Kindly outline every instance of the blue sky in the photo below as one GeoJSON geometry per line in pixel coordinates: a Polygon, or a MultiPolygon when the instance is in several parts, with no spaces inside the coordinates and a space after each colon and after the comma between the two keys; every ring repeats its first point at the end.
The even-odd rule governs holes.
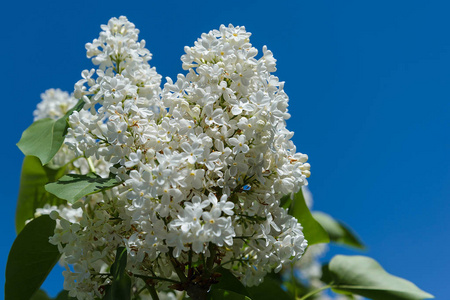
{"type": "MultiPolygon", "coordinates": [[[[22,154],[15,145],[24,129],[31,124],[33,111],[42,92],[50,87],[71,91],[82,70],[92,66],[85,54],[84,44],[97,37],[100,29],[111,17],[125,15],[141,30],[140,38],[145,39],[153,57],[151,63],[164,76],[175,78],[178,72],[182,72],[180,59],[185,45],[192,45],[201,34],[224,24],[244,25],[252,33],[251,42],[259,49],[266,44],[278,61],[277,77],[286,82],[285,89],[289,96],[292,119],[288,121],[288,129],[295,131],[294,141],[299,151],[309,154],[311,166],[310,188],[314,196],[315,208],[326,212],[350,225],[369,247],[365,254],[377,259],[389,272],[410,280],[439,299],[448,298],[446,288],[449,268],[450,194],[449,123],[450,99],[450,3],[442,1],[225,1],[214,3],[207,1],[148,1],[136,2],[102,1],[53,2],[47,1],[28,2],[10,1],[4,5],[1,55],[3,70],[1,77],[4,116],[1,121],[6,136],[1,149],[3,157],[2,194],[4,216],[0,221],[5,235],[0,248],[0,269],[5,269],[7,255],[15,237],[14,217],[22,154]]],[[[44,286],[53,296],[63,287],[59,274],[54,274],[44,286]]],[[[327,258],[336,253],[352,254],[356,252],[333,246],[327,258]]],[[[3,271],[0,280],[0,289],[5,285],[3,271]]]]}

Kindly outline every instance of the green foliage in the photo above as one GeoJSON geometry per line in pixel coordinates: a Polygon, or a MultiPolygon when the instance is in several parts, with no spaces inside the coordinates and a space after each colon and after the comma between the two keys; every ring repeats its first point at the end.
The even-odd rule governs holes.
{"type": "MultiPolygon", "coordinates": [[[[5,300],[29,300],[41,285],[58,260],[60,256],[57,246],[50,244],[48,240],[54,233],[56,222],[46,215],[44,215],[33,220],[25,226],[15,240],[9,254],[6,269],[5,300]]],[[[42,292],[38,296],[42,296],[42,292]]]]}
{"type": "Polygon", "coordinates": [[[208,294],[211,300],[250,300],[252,299],[248,297],[231,291],[218,289],[210,289],[212,290],[208,294]]]}
{"type": "Polygon", "coordinates": [[[219,282],[211,287],[211,299],[215,300],[228,299],[245,299],[246,297],[250,297],[250,295],[246,288],[241,282],[241,281],[234,276],[229,270],[222,267],[220,267],[215,271],[223,276],[218,278],[219,282]]]}
{"type": "Polygon", "coordinates": [[[283,289],[278,281],[269,276],[266,276],[261,284],[257,286],[249,287],[246,289],[250,292],[252,300],[271,300],[275,299],[280,300],[290,300],[294,298],[283,289]]]}
{"type": "Polygon", "coordinates": [[[68,118],[72,113],[74,111],[80,111],[84,105],[84,101],[81,100],[61,118],[57,120],[47,118],[36,121],[32,124],[24,131],[20,140],[17,145],[24,154],[28,156],[35,156],[39,158],[43,165],[47,164],[54,156],[57,153],[64,141],[68,126],[68,118]]]}
{"type": "Polygon", "coordinates": [[[373,259],[365,256],[351,256],[337,255],[329,263],[328,268],[324,268],[324,275],[321,280],[329,283],[335,292],[352,293],[376,300],[418,300],[422,299],[433,298],[433,296],[423,291],[411,282],[388,273],[373,259]]]}
{"type": "Polygon", "coordinates": [[[46,292],[41,289],[40,289],[29,299],[32,300],[51,300],[51,299],[47,294],[46,292]]]}
{"type": "Polygon", "coordinates": [[[288,213],[293,216],[300,222],[303,227],[303,231],[304,235],[307,240],[309,245],[320,243],[327,243],[330,241],[327,233],[321,225],[315,220],[306,204],[302,191],[301,189],[299,192],[294,195],[293,201],[285,197],[281,200],[284,206],[290,205],[288,213]]]}
{"type": "Polygon", "coordinates": [[[77,300],[77,298],[71,297],[69,296],[69,292],[64,290],[60,292],[54,300],[77,300]]]}
{"type": "Polygon", "coordinates": [[[268,276],[264,277],[264,282],[257,286],[251,287],[246,287],[228,270],[221,267],[216,270],[222,275],[219,279],[219,283],[213,285],[209,294],[209,299],[216,300],[247,300],[251,299],[256,300],[271,300],[275,299],[280,300],[292,300],[293,297],[281,287],[281,281],[268,276]]]}
{"type": "Polygon", "coordinates": [[[34,214],[37,208],[42,208],[45,204],[56,205],[64,203],[65,201],[47,192],[44,187],[46,183],[58,180],[64,173],[66,168],[52,169],[46,166],[42,166],[40,161],[37,157],[31,156],[25,156],[23,163],[20,181],[20,185],[15,218],[16,232],[19,233],[25,225],[25,221],[26,221],[34,217],[34,214]]]}
{"type": "Polygon", "coordinates": [[[106,287],[106,291],[103,300],[131,300],[131,280],[125,270],[127,263],[127,251],[125,247],[118,247],[116,251],[116,257],[114,263],[112,264],[110,272],[112,276],[112,284],[106,287]]]}
{"type": "Polygon", "coordinates": [[[68,174],[59,179],[57,182],[50,183],[45,186],[45,190],[60,198],[64,199],[73,204],[78,200],[87,195],[99,192],[104,190],[109,189],[119,184],[115,178],[103,178],[93,173],[89,173],[85,175],[73,174],[68,174]]]}
{"type": "Polygon", "coordinates": [[[62,291],[58,294],[56,298],[51,298],[48,296],[46,292],[41,289],[34,294],[30,300],[76,300],[76,298],[70,297],[69,296],[68,291],[62,291]]]}
{"type": "Polygon", "coordinates": [[[286,209],[288,209],[291,203],[290,195],[284,195],[280,200],[280,207],[282,207],[286,209]]]}
{"type": "Polygon", "coordinates": [[[126,266],[127,262],[127,251],[125,247],[118,247],[116,251],[116,257],[114,263],[112,264],[110,272],[113,277],[113,280],[120,280],[125,273],[126,266]]]}
{"type": "Polygon", "coordinates": [[[291,276],[280,277],[279,284],[285,287],[288,293],[294,295],[298,296],[299,295],[304,295],[309,292],[311,288],[303,284],[295,275],[295,271],[291,269],[292,270],[291,275],[291,276]]]}
{"type": "Polygon", "coordinates": [[[315,220],[319,222],[319,223],[325,230],[328,234],[331,241],[340,244],[346,245],[360,249],[364,249],[365,247],[356,235],[346,226],[342,223],[334,219],[329,215],[322,212],[313,212],[313,216],[315,220]]]}

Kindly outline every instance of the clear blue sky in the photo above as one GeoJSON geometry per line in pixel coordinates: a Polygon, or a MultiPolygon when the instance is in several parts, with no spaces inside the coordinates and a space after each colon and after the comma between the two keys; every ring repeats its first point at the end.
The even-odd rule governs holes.
{"type": "MultiPolygon", "coordinates": [[[[446,1],[318,1],[157,1],[128,2],[110,1],[53,1],[10,1],[2,5],[3,15],[1,58],[1,83],[4,103],[2,122],[5,138],[2,143],[3,168],[1,196],[4,205],[1,223],[5,235],[0,249],[1,289],[4,285],[4,272],[7,255],[15,237],[14,217],[22,154],[15,145],[24,129],[31,124],[33,110],[39,101],[39,94],[50,87],[71,91],[82,70],[92,65],[85,55],[84,44],[99,36],[100,24],[105,24],[110,17],[124,15],[136,24],[154,57],[151,62],[163,76],[176,77],[177,72],[182,72],[180,59],[184,45],[191,45],[201,33],[218,28],[220,24],[244,25],[252,34],[251,42],[260,50],[265,43],[278,60],[277,76],[287,84],[285,88],[290,98],[290,111],[293,117],[287,126],[295,132],[294,141],[300,151],[309,154],[312,170],[310,182],[316,209],[324,211],[345,222],[357,231],[369,248],[366,254],[376,259],[390,272],[408,279],[440,299],[448,298],[448,280],[450,236],[450,142],[449,138],[450,94],[450,3],[446,1]]],[[[53,296],[62,288],[62,280],[56,274],[44,286],[53,296]]],[[[334,246],[331,253],[357,253],[334,246]]]]}

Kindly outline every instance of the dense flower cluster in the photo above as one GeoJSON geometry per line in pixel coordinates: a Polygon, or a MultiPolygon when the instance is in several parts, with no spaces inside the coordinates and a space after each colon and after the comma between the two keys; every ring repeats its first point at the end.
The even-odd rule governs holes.
{"type": "MultiPolygon", "coordinates": [[[[102,29],[99,38],[86,45],[87,54],[98,68],[81,72],[83,77],[75,86],[75,98],[85,100],[84,109],[71,115],[66,144],[75,156],[102,163],[120,183],[117,187],[89,197],[76,205],[84,210],[79,222],[71,222],[57,215],[60,225],[51,241],[63,252],[67,268],[64,287],[80,299],[91,299],[102,294],[110,279],[103,275],[114,260],[115,249],[124,245],[128,251],[128,272],[137,283],[140,275],[167,278],[174,277],[178,267],[210,260],[214,268],[220,264],[229,269],[248,286],[257,285],[270,270],[279,271],[284,263],[300,259],[307,245],[300,224],[280,206],[280,197],[297,192],[305,184],[310,174],[306,154],[298,153],[291,139],[294,134],[286,129],[288,98],[283,89],[284,83],[270,73],[276,70],[272,53],[264,46],[262,58],[256,59],[258,51],[251,45],[244,27],[223,26],[200,37],[193,47],[186,47],[182,60],[186,75],[178,75],[176,83],[169,78],[161,91],[161,76],[147,62],[152,58],[143,41],[138,41],[138,30],[124,17],[111,19],[102,29]]],[[[160,289],[168,286],[158,282],[160,289]]]]}

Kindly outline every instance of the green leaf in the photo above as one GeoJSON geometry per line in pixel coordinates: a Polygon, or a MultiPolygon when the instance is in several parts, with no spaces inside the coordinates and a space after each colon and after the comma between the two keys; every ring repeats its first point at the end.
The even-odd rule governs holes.
{"type": "Polygon", "coordinates": [[[396,276],[387,273],[376,261],[371,258],[363,256],[352,256],[336,255],[330,262],[328,266],[329,275],[323,279],[328,280],[334,290],[338,292],[348,292],[376,300],[398,300],[402,299],[409,300],[418,300],[422,299],[433,298],[433,296],[423,291],[411,282],[396,276]]]}
{"type": "Polygon", "coordinates": [[[250,300],[252,299],[248,297],[228,290],[216,289],[211,289],[211,290],[208,295],[210,300],[250,300]]]}
{"type": "Polygon", "coordinates": [[[40,289],[29,299],[32,300],[51,300],[51,299],[44,290],[40,289]]]}
{"type": "Polygon", "coordinates": [[[280,200],[280,207],[282,207],[286,209],[288,209],[291,203],[290,195],[287,195],[283,196],[280,200]]]}
{"type": "Polygon", "coordinates": [[[84,105],[84,100],[79,100],[79,102],[61,118],[56,120],[48,118],[37,120],[24,131],[20,140],[17,145],[24,154],[28,156],[35,156],[39,158],[43,165],[47,164],[54,156],[57,153],[64,141],[68,126],[68,119],[73,111],[80,111],[84,105]]]}
{"type": "Polygon", "coordinates": [[[350,246],[361,249],[364,249],[365,247],[358,238],[347,226],[340,222],[334,219],[329,215],[322,212],[314,212],[313,216],[325,230],[328,233],[330,240],[336,243],[350,246]]]}
{"type": "Polygon", "coordinates": [[[77,300],[77,298],[71,297],[69,296],[69,292],[64,290],[59,293],[56,297],[57,298],[50,298],[44,290],[40,289],[32,296],[33,297],[29,300],[77,300]]]}
{"type": "Polygon", "coordinates": [[[74,297],[70,297],[69,295],[69,292],[64,290],[60,292],[54,300],[76,300],[78,299],[74,297]]]}
{"type": "Polygon", "coordinates": [[[329,238],[327,232],[322,227],[313,217],[306,203],[301,188],[300,191],[294,195],[294,198],[290,206],[289,214],[295,217],[301,224],[303,228],[303,232],[306,240],[308,241],[308,245],[311,245],[319,243],[329,243],[329,238]]]}
{"type": "Polygon", "coordinates": [[[126,272],[125,271],[127,263],[127,251],[125,247],[118,247],[116,251],[116,257],[114,262],[111,267],[111,271],[110,272],[113,277],[113,280],[120,280],[122,275],[126,272]]]}
{"type": "Polygon", "coordinates": [[[212,291],[222,290],[219,292],[215,292],[212,299],[233,299],[226,295],[233,295],[229,293],[225,293],[225,291],[230,291],[237,294],[241,295],[244,297],[246,296],[250,298],[250,294],[246,288],[241,282],[241,281],[234,276],[231,271],[222,267],[216,268],[216,272],[222,275],[218,278],[219,282],[211,286],[212,291]],[[222,298],[226,296],[229,298],[222,298]]]}
{"type": "Polygon", "coordinates": [[[48,240],[50,236],[53,236],[56,222],[46,215],[43,215],[33,220],[25,226],[15,240],[9,254],[6,269],[5,300],[29,300],[33,294],[37,291],[58,260],[60,256],[57,246],[50,244],[48,240]]]}
{"type": "Polygon", "coordinates": [[[59,198],[64,199],[73,204],[78,200],[87,195],[93,194],[104,190],[109,189],[120,184],[115,178],[103,178],[93,173],[90,173],[85,175],[73,174],[68,174],[59,179],[57,182],[50,183],[45,186],[46,190],[59,198]]]}
{"type": "Polygon", "coordinates": [[[130,277],[126,273],[127,255],[127,251],[125,247],[118,247],[116,251],[116,257],[114,263],[112,264],[110,272],[113,277],[112,284],[106,287],[105,295],[103,299],[108,300],[131,300],[131,281],[130,277]]]}
{"type": "Polygon", "coordinates": [[[259,300],[271,300],[275,299],[280,300],[289,300],[293,299],[293,296],[286,292],[281,286],[280,282],[268,276],[266,276],[263,281],[260,285],[251,287],[247,287],[247,289],[250,293],[252,299],[259,300]]]}
{"type": "Polygon", "coordinates": [[[110,285],[106,286],[105,296],[104,294],[103,300],[131,300],[131,281],[130,277],[126,274],[122,274],[120,281],[115,281],[110,285]]]}
{"type": "Polygon", "coordinates": [[[65,202],[65,201],[47,192],[44,187],[48,182],[55,181],[64,174],[65,169],[63,168],[55,170],[41,165],[39,158],[32,156],[26,156],[23,161],[20,181],[20,185],[15,218],[16,232],[19,233],[23,228],[27,220],[34,218],[34,214],[37,208],[41,208],[46,204],[55,205],[59,205],[65,202]]]}
{"type": "Polygon", "coordinates": [[[333,278],[330,272],[329,267],[329,263],[327,263],[322,265],[322,274],[320,280],[324,282],[329,283],[333,281],[333,278]]]}

